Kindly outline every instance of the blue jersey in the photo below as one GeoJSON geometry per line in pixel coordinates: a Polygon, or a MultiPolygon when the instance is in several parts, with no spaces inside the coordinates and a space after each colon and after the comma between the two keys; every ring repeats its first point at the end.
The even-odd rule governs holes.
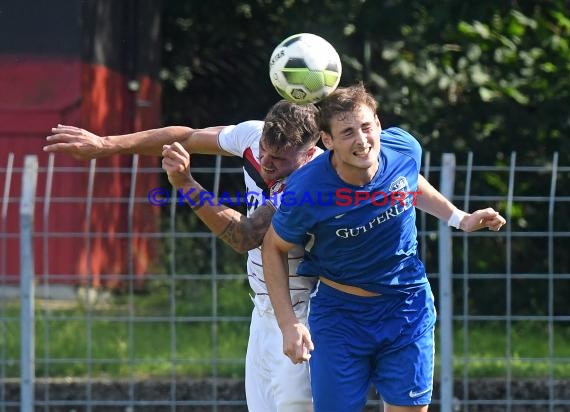
{"type": "Polygon", "coordinates": [[[424,267],[418,255],[415,205],[421,161],[421,147],[416,139],[404,130],[397,128],[390,128],[380,132],[381,146],[379,157],[379,169],[371,181],[364,186],[355,186],[342,181],[331,164],[331,151],[325,153],[290,175],[280,206],[273,218],[273,225],[278,235],[288,242],[305,245],[304,258],[297,271],[300,276],[322,276],[340,283],[355,286],[378,293],[389,293],[428,283],[424,267]]]}

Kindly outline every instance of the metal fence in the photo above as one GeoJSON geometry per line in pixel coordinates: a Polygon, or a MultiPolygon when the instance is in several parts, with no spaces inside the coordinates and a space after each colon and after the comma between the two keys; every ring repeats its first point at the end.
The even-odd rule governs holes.
{"type": "MultiPolygon", "coordinates": [[[[163,174],[158,167],[142,167],[137,155],[126,164],[108,166],[92,161],[84,167],[57,165],[59,159],[51,155],[43,166],[34,155],[19,159],[0,159],[1,209],[0,260],[0,411],[238,411],[246,410],[242,379],[250,309],[243,259],[239,259],[173,200],[163,181],[144,178],[163,174]],[[165,207],[152,206],[148,193],[160,186],[165,207]],[[109,177],[125,179],[116,193],[107,187],[109,177]],[[56,205],[71,207],[57,212],[56,205]],[[66,270],[65,261],[75,269],[66,270]]],[[[509,222],[501,233],[481,232],[463,234],[422,213],[417,214],[421,250],[438,304],[437,370],[432,411],[570,411],[570,311],[566,294],[570,290],[569,243],[570,166],[558,165],[558,153],[545,165],[518,165],[516,152],[501,165],[477,165],[472,152],[460,161],[448,153],[434,163],[428,153],[424,160],[424,175],[459,207],[470,211],[487,205],[499,209],[509,222]]],[[[240,168],[218,157],[194,172],[218,193],[226,182],[239,182],[240,168]]],[[[382,410],[382,403],[372,392],[367,410],[382,410]]]]}

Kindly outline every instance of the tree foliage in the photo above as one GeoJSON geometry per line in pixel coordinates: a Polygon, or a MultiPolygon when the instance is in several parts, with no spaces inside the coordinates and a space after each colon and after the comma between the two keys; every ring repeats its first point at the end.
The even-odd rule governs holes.
{"type": "MultiPolygon", "coordinates": [[[[337,48],[343,63],[341,86],[363,81],[378,99],[383,127],[398,125],[413,132],[436,160],[442,152],[455,152],[460,161],[473,151],[476,164],[508,165],[515,151],[517,164],[542,165],[551,163],[554,152],[558,152],[560,164],[568,164],[570,157],[570,0],[481,1],[477,2],[420,0],[325,0],[317,2],[308,0],[170,0],[164,5],[163,26],[164,41],[162,78],[164,89],[164,123],[201,127],[263,118],[268,108],[279,99],[268,78],[268,61],[273,49],[283,38],[298,32],[311,32],[326,38],[337,48]]],[[[513,229],[522,230],[541,213],[539,207],[513,205],[513,229]]],[[[506,175],[489,174],[474,182],[473,193],[490,187],[506,195],[508,189],[506,175]]],[[[545,257],[528,255],[524,246],[512,250],[524,269],[544,264],[545,257]]],[[[519,183],[521,193],[535,194],[544,192],[545,181],[523,181],[519,183]]],[[[485,258],[473,256],[482,271],[491,264],[500,265],[500,257],[485,258]]],[[[570,271],[563,263],[559,271],[570,271]]],[[[494,250],[491,243],[484,250],[494,250]]]]}
{"type": "Polygon", "coordinates": [[[343,59],[342,86],[361,80],[376,94],[381,106],[381,116],[385,124],[399,124],[417,133],[426,149],[435,152],[476,150],[484,160],[500,160],[515,150],[531,162],[543,162],[556,150],[566,157],[569,152],[570,108],[570,3],[566,0],[506,2],[483,1],[476,4],[458,1],[381,1],[361,0],[312,2],[307,0],[258,0],[254,1],[220,0],[204,1],[167,1],[164,14],[164,65],[165,107],[164,118],[167,123],[183,123],[198,126],[229,123],[251,118],[262,118],[269,106],[279,98],[269,85],[267,61],[273,49],[284,37],[297,32],[311,32],[325,37],[337,48],[343,59]]]}

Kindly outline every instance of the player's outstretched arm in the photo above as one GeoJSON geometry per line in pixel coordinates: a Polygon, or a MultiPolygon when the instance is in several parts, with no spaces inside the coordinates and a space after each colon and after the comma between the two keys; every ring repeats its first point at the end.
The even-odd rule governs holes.
{"type": "Polygon", "coordinates": [[[224,126],[218,126],[201,129],[196,129],[180,126],[171,126],[120,135],[100,136],[78,127],[66,125],[59,125],[51,130],[52,134],[46,137],[47,144],[43,148],[44,152],[55,153],[65,153],[82,160],[104,157],[119,154],[135,154],[161,156],[163,145],[180,142],[185,149],[191,153],[230,155],[218,146],[217,135],[224,126]]]}
{"type": "Polygon", "coordinates": [[[467,213],[458,209],[446,198],[429,183],[421,174],[418,181],[418,192],[415,200],[417,208],[426,212],[440,219],[448,221],[449,225],[467,232],[471,232],[486,228],[490,230],[497,231],[507,222],[498,212],[491,208],[481,209],[471,213],[467,213]]]}
{"type": "Polygon", "coordinates": [[[292,249],[294,245],[282,239],[275,231],[271,224],[263,240],[262,253],[262,261],[266,284],[277,321],[283,336],[283,352],[295,364],[309,360],[311,352],[314,348],[310,334],[304,324],[297,319],[293,309],[289,290],[288,259],[288,251],[292,249]]]}
{"type": "Polygon", "coordinates": [[[162,167],[167,173],[170,182],[186,200],[196,214],[208,227],[214,234],[239,253],[244,253],[261,245],[264,236],[271,222],[275,209],[270,204],[259,206],[250,217],[219,203],[212,193],[205,190],[191,175],[190,155],[178,142],[172,145],[164,145],[162,167]]]}

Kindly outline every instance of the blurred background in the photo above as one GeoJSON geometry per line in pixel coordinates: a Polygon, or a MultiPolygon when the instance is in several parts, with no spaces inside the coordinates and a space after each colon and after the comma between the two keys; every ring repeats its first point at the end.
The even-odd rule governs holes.
{"type": "MultiPolygon", "coordinates": [[[[168,125],[199,127],[230,124],[262,117],[279,98],[268,78],[268,60],[276,44],[293,33],[308,32],[323,36],[337,49],[343,64],[341,87],[362,81],[378,100],[382,127],[399,126],[414,133],[424,148],[423,174],[437,187],[451,185],[450,199],[467,211],[490,205],[507,217],[508,224],[500,234],[451,232],[430,216],[417,215],[421,251],[439,307],[437,370],[432,411],[570,411],[570,222],[570,1],[494,1],[304,0],[167,0],[0,0],[0,411],[246,411],[243,387],[243,368],[251,307],[243,257],[213,237],[188,209],[172,201],[162,207],[151,206],[146,195],[155,187],[171,190],[156,158],[134,155],[84,161],[41,152],[47,135],[59,123],[79,126],[101,135],[120,134],[168,125]]],[[[232,193],[244,188],[240,159],[193,156],[193,174],[206,188],[232,193]]],[[[382,411],[381,401],[372,391],[367,410],[382,411]]]]}

